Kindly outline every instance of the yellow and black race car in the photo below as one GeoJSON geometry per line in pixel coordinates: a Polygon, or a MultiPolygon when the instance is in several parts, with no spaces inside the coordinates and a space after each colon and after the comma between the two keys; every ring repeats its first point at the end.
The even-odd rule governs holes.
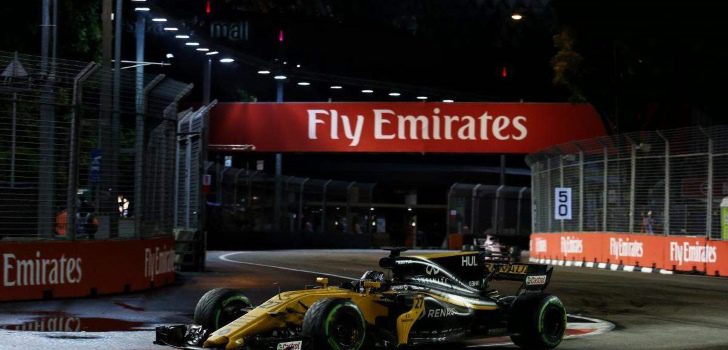
{"type": "Polygon", "coordinates": [[[545,265],[490,261],[480,252],[462,252],[409,256],[401,256],[402,248],[392,248],[388,257],[381,258],[379,265],[388,272],[368,271],[358,280],[336,287],[330,286],[327,278],[317,278],[318,287],[295,291],[282,292],[255,308],[240,290],[219,288],[207,292],[198,302],[194,315],[195,325],[157,326],[155,343],[190,349],[208,348],[254,350],[332,350],[391,349],[409,346],[458,342],[467,338],[508,334],[516,345],[528,349],[553,349],[561,343],[566,327],[566,311],[558,297],[543,292],[549,282],[553,269],[545,265]],[[519,280],[520,287],[515,295],[504,296],[489,287],[490,280],[519,280]]]}

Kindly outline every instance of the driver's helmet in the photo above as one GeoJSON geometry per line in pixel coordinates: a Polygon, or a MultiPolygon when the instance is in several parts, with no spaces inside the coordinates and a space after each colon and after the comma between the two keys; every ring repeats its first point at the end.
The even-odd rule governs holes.
{"type": "Polygon", "coordinates": [[[366,271],[359,280],[364,281],[385,282],[385,275],[383,272],[379,271],[366,271]]]}

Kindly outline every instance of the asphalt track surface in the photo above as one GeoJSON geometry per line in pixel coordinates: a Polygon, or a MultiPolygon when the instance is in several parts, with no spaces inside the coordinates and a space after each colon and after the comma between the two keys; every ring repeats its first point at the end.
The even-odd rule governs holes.
{"type": "MultiPolygon", "coordinates": [[[[144,293],[77,300],[65,300],[7,303],[0,304],[0,349],[14,348],[21,349],[165,349],[151,344],[154,325],[190,322],[195,303],[204,292],[215,287],[244,288],[254,303],[263,302],[279,290],[298,289],[313,282],[316,275],[328,274],[333,284],[348,278],[358,278],[364,270],[377,269],[376,263],[383,251],[345,251],[299,250],[295,251],[214,252],[208,253],[208,273],[184,273],[179,284],[144,293]]],[[[561,297],[570,313],[611,321],[617,327],[610,332],[565,340],[558,349],[703,349],[707,350],[728,349],[728,280],[703,276],[667,275],[608,271],[583,268],[557,267],[548,291],[561,297]]],[[[486,349],[515,349],[513,345],[489,344],[486,349]]],[[[498,286],[508,290],[514,285],[498,286]]],[[[477,343],[471,345],[475,348],[484,347],[477,343]]],[[[441,349],[453,349],[450,345],[441,349]]]]}

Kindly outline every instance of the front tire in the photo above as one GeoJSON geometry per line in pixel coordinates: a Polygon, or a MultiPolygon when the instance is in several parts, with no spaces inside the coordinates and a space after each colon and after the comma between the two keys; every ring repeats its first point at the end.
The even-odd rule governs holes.
{"type": "Polygon", "coordinates": [[[311,349],[322,350],[362,350],[366,339],[366,322],[358,306],[349,300],[343,299],[322,299],[313,304],[304,316],[302,330],[303,334],[311,339],[312,345],[311,349]]]}
{"type": "Polygon", "coordinates": [[[206,329],[212,332],[224,326],[247,313],[247,309],[252,306],[249,300],[241,291],[242,290],[225,288],[217,288],[209,291],[201,297],[196,306],[194,314],[194,323],[201,325],[206,329]]]}
{"type": "Polygon", "coordinates": [[[541,350],[548,350],[556,348],[562,341],[566,328],[566,311],[564,305],[558,297],[552,295],[542,294],[525,294],[517,298],[512,307],[509,323],[509,327],[512,333],[511,340],[518,346],[524,349],[541,350]]]}

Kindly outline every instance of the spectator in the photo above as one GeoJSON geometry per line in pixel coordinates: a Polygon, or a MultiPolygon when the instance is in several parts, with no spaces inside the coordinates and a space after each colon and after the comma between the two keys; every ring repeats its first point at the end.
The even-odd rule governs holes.
{"type": "Polygon", "coordinates": [[[652,218],[652,210],[648,210],[646,217],[644,214],[642,217],[642,232],[646,233],[650,235],[655,233],[653,228],[655,224],[655,219],[652,218]]]}
{"type": "Polygon", "coordinates": [[[313,233],[314,232],[312,223],[311,222],[307,220],[304,225],[304,232],[311,233],[313,233]]]}

